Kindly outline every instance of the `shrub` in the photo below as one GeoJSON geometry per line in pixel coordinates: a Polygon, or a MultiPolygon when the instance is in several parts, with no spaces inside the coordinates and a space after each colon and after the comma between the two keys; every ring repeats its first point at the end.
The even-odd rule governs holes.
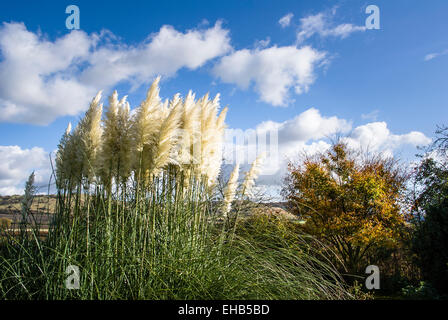
{"type": "Polygon", "coordinates": [[[426,209],[425,218],[417,228],[413,242],[413,249],[417,256],[417,262],[422,270],[423,278],[426,280],[441,293],[448,294],[448,205],[448,196],[443,202],[438,205],[432,205],[426,209]]]}
{"type": "Polygon", "coordinates": [[[288,175],[283,189],[283,193],[293,209],[295,214],[305,221],[302,227],[304,231],[321,239],[336,252],[339,258],[341,270],[345,270],[350,274],[363,273],[368,259],[372,252],[379,247],[395,247],[405,226],[405,220],[400,211],[400,204],[405,181],[405,177],[393,159],[386,159],[378,155],[364,155],[350,148],[342,142],[337,142],[327,151],[312,157],[305,156],[303,162],[296,164],[290,162],[288,175]]]}
{"type": "Polygon", "coordinates": [[[402,291],[403,296],[409,299],[437,299],[438,297],[437,292],[434,287],[430,284],[424,281],[420,281],[418,285],[417,286],[409,285],[403,288],[402,291]]]}
{"type": "Polygon", "coordinates": [[[7,218],[0,218],[0,230],[10,229],[8,228],[10,228],[13,221],[11,219],[7,218]]]}
{"type": "Polygon", "coordinates": [[[436,132],[438,137],[428,151],[430,151],[432,156],[423,158],[416,169],[415,176],[415,190],[418,190],[413,198],[413,222],[415,229],[414,236],[412,242],[412,249],[416,256],[415,261],[420,268],[422,273],[423,279],[437,289],[441,295],[448,295],[448,184],[448,128],[441,127],[436,132]]]}

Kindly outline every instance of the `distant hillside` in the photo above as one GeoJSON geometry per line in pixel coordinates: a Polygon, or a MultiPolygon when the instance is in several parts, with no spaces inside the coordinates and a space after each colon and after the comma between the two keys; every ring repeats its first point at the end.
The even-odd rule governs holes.
{"type": "MultiPolygon", "coordinates": [[[[56,195],[44,196],[45,195],[40,195],[36,196],[32,204],[31,211],[37,220],[44,224],[48,224],[48,220],[47,213],[54,213],[56,202],[56,195]]],[[[0,218],[7,218],[13,220],[13,223],[18,223],[21,218],[21,206],[22,196],[15,195],[13,196],[0,196],[0,218]]],[[[296,219],[298,218],[289,212],[288,202],[272,202],[268,203],[262,203],[256,206],[256,208],[251,209],[251,214],[261,214],[259,213],[280,215],[290,219],[296,219]]],[[[33,222],[31,218],[29,222],[33,222]]]]}
{"type": "MultiPolygon", "coordinates": [[[[48,225],[49,219],[48,213],[53,213],[55,209],[56,201],[56,195],[44,196],[40,195],[35,197],[31,207],[31,212],[35,218],[29,217],[29,222],[34,224],[34,219],[40,224],[44,225],[48,225]]],[[[21,218],[21,202],[23,198],[22,196],[15,195],[13,196],[0,196],[0,218],[6,218],[12,220],[13,224],[17,224],[21,218]]]]}
{"type": "MultiPolygon", "coordinates": [[[[21,208],[21,203],[23,196],[16,195],[12,196],[0,196],[0,214],[13,214],[17,213],[20,214],[21,208]]],[[[32,213],[39,213],[48,212],[48,208],[52,212],[54,212],[56,201],[56,195],[45,196],[43,195],[39,195],[34,198],[31,209],[32,213]]]]}

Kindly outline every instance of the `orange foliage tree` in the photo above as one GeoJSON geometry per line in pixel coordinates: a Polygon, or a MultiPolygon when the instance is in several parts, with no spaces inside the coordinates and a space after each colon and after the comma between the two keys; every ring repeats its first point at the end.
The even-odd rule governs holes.
{"type": "Polygon", "coordinates": [[[341,142],[336,142],[328,151],[311,157],[306,155],[300,164],[289,163],[288,172],[283,189],[283,194],[288,200],[295,213],[305,221],[302,225],[304,231],[322,240],[330,246],[344,265],[344,269],[350,273],[358,273],[363,271],[363,265],[370,252],[381,246],[393,247],[397,244],[406,221],[400,206],[405,185],[406,178],[393,159],[365,153],[356,152],[341,142]]]}

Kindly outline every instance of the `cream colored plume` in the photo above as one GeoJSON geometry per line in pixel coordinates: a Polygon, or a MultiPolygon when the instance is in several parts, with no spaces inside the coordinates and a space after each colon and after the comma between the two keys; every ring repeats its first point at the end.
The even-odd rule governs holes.
{"type": "Polygon", "coordinates": [[[159,116],[158,112],[160,111],[161,105],[161,100],[159,96],[159,91],[158,84],[160,80],[160,77],[157,77],[151,86],[147,93],[146,99],[143,101],[137,109],[133,127],[134,129],[134,140],[135,146],[138,151],[142,152],[145,144],[147,144],[154,134],[156,130],[154,122],[158,120],[159,116]]]}
{"type": "Polygon", "coordinates": [[[224,191],[223,208],[223,215],[226,216],[230,212],[232,203],[235,197],[236,192],[238,185],[237,183],[239,175],[239,164],[236,164],[230,176],[225,189],[224,191]]]}
{"type": "Polygon", "coordinates": [[[224,133],[224,126],[219,124],[225,119],[225,110],[223,110],[224,113],[218,117],[219,99],[219,94],[211,101],[208,98],[208,93],[198,102],[201,108],[200,121],[200,139],[201,137],[200,143],[201,155],[199,167],[200,173],[208,177],[208,181],[209,187],[215,183],[220,171],[222,162],[222,145],[224,133]]]}
{"type": "Polygon", "coordinates": [[[199,159],[199,156],[196,151],[195,147],[197,144],[200,132],[200,124],[199,120],[200,112],[200,106],[194,102],[195,95],[190,90],[182,106],[179,136],[178,149],[178,160],[183,170],[190,170],[194,164],[198,163],[199,159]]]}
{"type": "Polygon", "coordinates": [[[118,126],[120,133],[119,137],[119,141],[120,149],[119,147],[118,157],[120,164],[118,170],[118,174],[124,183],[129,177],[131,173],[132,147],[132,122],[130,116],[130,105],[126,100],[126,96],[120,100],[118,114],[118,126]]]}
{"type": "Polygon", "coordinates": [[[58,188],[63,188],[68,180],[70,179],[72,173],[71,171],[73,167],[72,159],[70,158],[71,154],[70,150],[71,146],[70,139],[71,141],[71,124],[69,121],[67,128],[58,145],[58,149],[56,153],[56,159],[55,157],[56,167],[56,176],[58,188]]]}
{"type": "Polygon", "coordinates": [[[163,167],[170,163],[177,164],[177,159],[173,158],[173,148],[176,143],[176,137],[180,122],[181,110],[181,102],[179,95],[175,95],[168,110],[162,112],[168,112],[168,113],[161,123],[159,128],[152,142],[151,148],[152,154],[152,161],[149,169],[150,173],[158,174],[163,167]]]}
{"type": "Polygon", "coordinates": [[[132,130],[131,132],[132,123],[130,117],[130,107],[126,96],[119,100],[117,90],[109,98],[109,105],[103,121],[102,145],[99,160],[100,173],[102,181],[109,191],[111,187],[113,178],[118,183],[126,183],[131,173],[131,158],[133,150],[132,137],[132,130]]]}
{"type": "Polygon", "coordinates": [[[71,133],[72,127],[71,122],[69,122],[65,132],[66,135],[69,135],[71,133]]]}
{"type": "Polygon", "coordinates": [[[99,102],[101,98],[102,91],[100,91],[92,101],[84,117],[80,121],[77,127],[76,134],[80,141],[80,156],[82,160],[82,175],[88,179],[90,183],[95,177],[95,173],[96,169],[98,152],[100,148],[101,144],[102,129],[101,126],[102,106],[99,102]]]}
{"type": "Polygon", "coordinates": [[[208,156],[210,160],[209,169],[208,168],[209,184],[214,183],[219,175],[221,169],[222,163],[223,142],[225,126],[224,122],[227,111],[227,108],[224,108],[218,118],[215,118],[211,121],[215,123],[215,133],[209,141],[210,147],[208,151],[208,156]]]}
{"type": "MultiPolygon", "coordinates": [[[[159,87],[160,77],[157,77],[149,89],[143,102],[137,107],[133,116],[130,115],[130,106],[125,95],[120,101],[115,90],[108,100],[108,106],[103,120],[102,118],[101,91],[97,94],[90,104],[89,108],[72,133],[70,124],[59,146],[57,162],[58,173],[62,180],[75,176],[78,183],[83,176],[90,184],[98,175],[104,184],[111,186],[113,178],[122,180],[117,182],[126,183],[132,172],[136,179],[148,179],[153,174],[157,174],[168,165],[172,165],[183,171],[186,177],[207,178],[209,186],[216,184],[222,162],[222,151],[227,107],[219,113],[219,95],[210,101],[208,94],[196,101],[194,93],[190,91],[183,101],[178,93],[170,100],[166,99],[163,103],[159,95],[159,87]]],[[[227,198],[233,194],[232,185],[227,198]]]]}
{"type": "Polygon", "coordinates": [[[250,169],[246,174],[241,188],[241,192],[242,196],[247,195],[248,197],[252,196],[253,186],[255,185],[255,181],[260,173],[263,161],[264,160],[266,155],[265,153],[261,153],[255,160],[252,164],[250,169]]]}
{"type": "Polygon", "coordinates": [[[132,141],[133,148],[132,167],[138,178],[141,174],[148,176],[150,171],[153,166],[153,149],[155,137],[158,133],[162,119],[162,110],[164,107],[159,96],[159,91],[158,84],[161,77],[157,77],[148,91],[145,99],[136,110],[136,113],[132,121],[132,141]]]}
{"type": "Polygon", "coordinates": [[[113,170],[115,167],[115,161],[116,159],[114,155],[116,154],[118,148],[117,141],[118,134],[117,119],[117,114],[116,91],[109,99],[109,105],[104,117],[103,124],[103,129],[102,144],[99,158],[100,158],[99,164],[100,168],[100,172],[99,173],[101,177],[102,183],[110,190],[112,179],[114,175],[113,170]]]}

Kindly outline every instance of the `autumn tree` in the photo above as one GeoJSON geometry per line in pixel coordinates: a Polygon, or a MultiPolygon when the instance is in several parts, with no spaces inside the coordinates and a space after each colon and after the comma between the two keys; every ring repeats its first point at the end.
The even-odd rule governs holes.
{"type": "Polygon", "coordinates": [[[412,249],[416,256],[416,262],[422,273],[423,278],[428,281],[437,289],[440,294],[448,295],[448,127],[439,127],[436,132],[436,139],[432,145],[425,151],[427,156],[422,159],[416,169],[414,179],[416,191],[414,197],[413,213],[414,217],[413,222],[415,229],[412,245],[412,249]]]}
{"type": "Polygon", "coordinates": [[[305,156],[299,164],[289,163],[288,172],[283,189],[283,194],[287,199],[293,209],[305,222],[301,225],[306,232],[315,236],[330,246],[344,265],[344,269],[350,273],[356,273],[363,272],[365,267],[363,263],[371,252],[380,246],[392,247],[396,245],[405,224],[400,205],[405,184],[405,176],[399,168],[396,161],[391,158],[354,151],[342,142],[336,142],[328,151],[312,156],[305,156]]]}

